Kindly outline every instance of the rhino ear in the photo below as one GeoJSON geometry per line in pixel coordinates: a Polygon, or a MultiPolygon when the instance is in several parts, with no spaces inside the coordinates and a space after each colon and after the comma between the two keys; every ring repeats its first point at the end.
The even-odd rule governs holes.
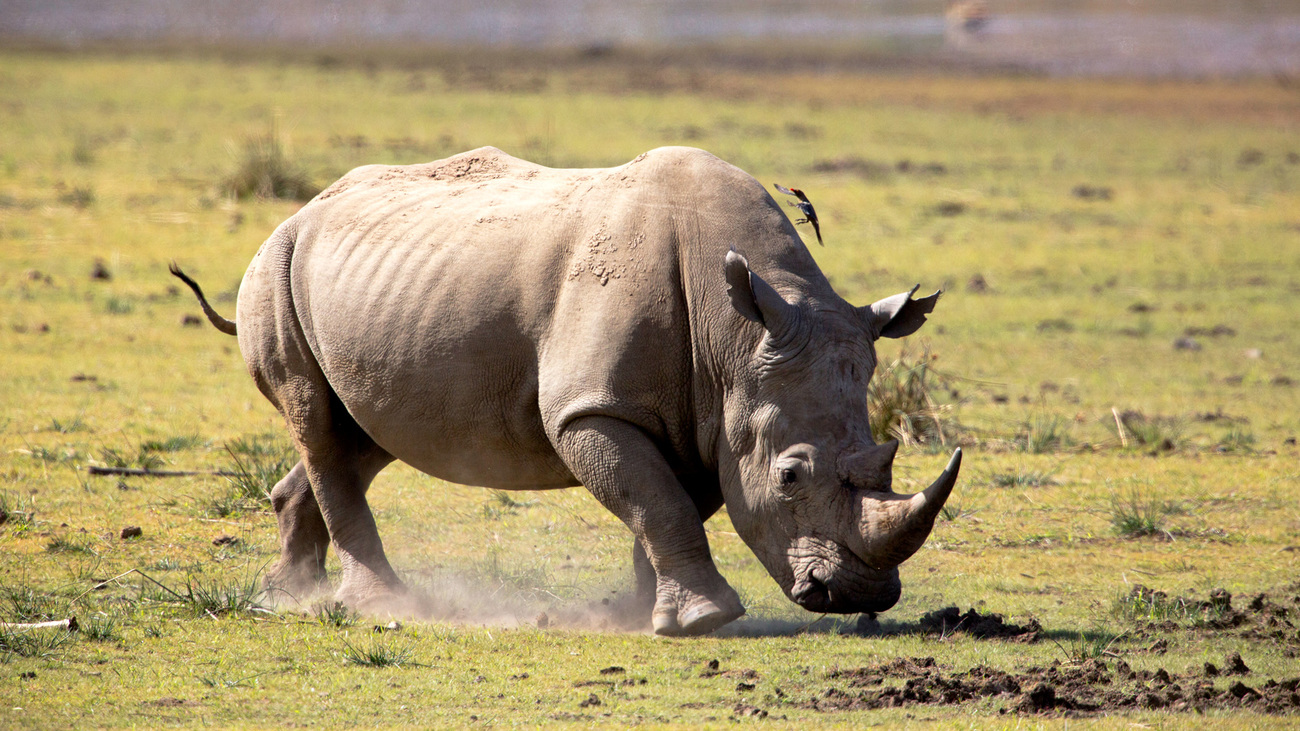
{"type": "Polygon", "coordinates": [[[942,290],[923,298],[911,299],[919,287],[919,283],[909,291],[883,299],[859,310],[878,334],[877,337],[899,338],[912,334],[923,325],[940,297],[942,290]]]}
{"type": "Polygon", "coordinates": [[[735,309],[745,318],[762,325],[770,332],[780,332],[787,328],[797,316],[796,308],[785,301],[769,284],[750,270],[746,259],[733,248],[725,255],[724,272],[728,287],[728,294],[735,309]]]}

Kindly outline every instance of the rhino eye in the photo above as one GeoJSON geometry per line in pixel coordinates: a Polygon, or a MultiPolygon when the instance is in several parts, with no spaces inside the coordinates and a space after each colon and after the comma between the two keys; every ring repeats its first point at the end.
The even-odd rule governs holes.
{"type": "Polygon", "coordinates": [[[780,484],[784,487],[792,486],[797,480],[797,473],[792,469],[787,468],[781,470],[779,474],[780,484]]]}

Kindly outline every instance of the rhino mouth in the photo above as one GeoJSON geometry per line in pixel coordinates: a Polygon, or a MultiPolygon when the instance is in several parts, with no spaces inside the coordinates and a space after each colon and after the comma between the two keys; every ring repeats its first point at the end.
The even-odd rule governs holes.
{"type": "MultiPolygon", "coordinates": [[[[882,572],[855,570],[868,568],[864,563],[860,566],[838,565],[830,562],[818,561],[796,580],[789,593],[790,599],[803,608],[811,612],[846,614],[884,611],[895,605],[902,594],[897,569],[882,572]]],[[[841,555],[847,565],[857,557],[841,555]]]]}

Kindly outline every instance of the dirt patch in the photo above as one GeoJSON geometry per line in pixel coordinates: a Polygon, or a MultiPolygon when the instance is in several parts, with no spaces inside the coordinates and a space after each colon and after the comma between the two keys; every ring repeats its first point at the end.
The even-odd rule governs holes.
{"type": "Polygon", "coordinates": [[[824,712],[864,710],[892,707],[954,705],[985,700],[1003,701],[999,711],[1026,714],[1096,714],[1129,709],[1158,709],[1201,712],[1218,709],[1247,709],[1266,714],[1283,715],[1300,714],[1300,677],[1250,686],[1238,679],[1218,684],[1199,669],[1176,675],[1165,670],[1135,672],[1122,660],[1111,666],[1096,659],[1075,665],[1055,664],[1010,672],[982,666],[962,671],[951,670],[928,658],[903,658],[855,669],[830,671],[826,679],[835,683],[797,706],[824,712]]]}
{"type": "Polygon", "coordinates": [[[1125,600],[1129,607],[1136,612],[1162,618],[1140,623],[1133,635],[1140,638],[1182,630],[1197,632],[1234,634],[1250,640],[1268,642],[1280,647],[1285,657],[1300,657],[1300,582],[1272,592],[1256,594],[1245,602],[1222,589],[1213,589],[1207,599],[1175,596],[1140,585],[1135,586],[1125,600]]]}

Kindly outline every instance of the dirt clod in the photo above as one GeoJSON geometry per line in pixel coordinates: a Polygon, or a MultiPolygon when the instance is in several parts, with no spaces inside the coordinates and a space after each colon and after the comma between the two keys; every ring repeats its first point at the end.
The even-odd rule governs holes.
{"type": "Polygon", "coordinates": [[[956,632],[960,632],[976,638],[992,638],[1009,639],[1022,642],[1032,642],[1037,640],[1042,628],[1038,622],[1032,619],[1024,626],[1006,623],[1001,614],[992,613],[982,616],[974,607],[963,614],[957,607],[952,606],[926,614],[919,622],[924,633],[946,635],[956,632]]]}
{"type": "Polygon", "coordinates": [[[1246,675],[1251,672],[1250,668],[1245,664],[1240,654],[1234,651],[1228,655],[1225,661],[1224,675],[1246,675]]]}
{"type": "Polygon", "coordinates": [[[121,528],[120,537],[122,540],[126,540],[142,536],[142,528],[139,526],[129,526],[121,528]]]}
{"type": "Polygon", "coordinates": [[[227,534],[222,534],[212,539],[212,544],[215,546],[224,546],[237,544],[240,540],[238,538],[227,534]]]}
{"type": "Polygon", "coordinates": [[[584,708],[593,707],[603,705],[601,700],[594,692],[588,696],[588,698],[579,703],[579,707],[584,708]]]}

